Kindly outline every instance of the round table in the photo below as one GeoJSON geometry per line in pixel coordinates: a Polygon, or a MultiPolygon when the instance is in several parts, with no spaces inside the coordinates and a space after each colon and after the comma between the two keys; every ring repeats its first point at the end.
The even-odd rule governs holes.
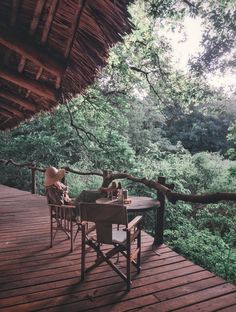
{"type": "MultiPolygon", "coordinates": [[[[149,197],[137,196],[130,196],[127,198],[131,200],[131,203],[129,204],[123,204],[127,207],[127,211],[130,212],[132,212],[136,214],[139,212],[144,212],[148,210],[151,210],[156,209],[160,206],[160,202],[149,197]]],[[[96,200],[96,203],[105,204],[122,204],[117,199],[113,199],[113,200],[106,198],[100,198],[96,200]]]]}

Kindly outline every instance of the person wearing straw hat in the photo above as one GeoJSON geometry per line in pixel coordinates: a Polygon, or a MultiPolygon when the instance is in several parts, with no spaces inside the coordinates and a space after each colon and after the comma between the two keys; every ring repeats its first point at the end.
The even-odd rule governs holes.
{"type": "Polygon", "coordinates": [[[66,205],[66,204],[71,205],[72,201],[68,194],[68,190],[67,186],[62,183],[61,180],[65,175],[65,169],[58,169],[54,167],[48,167],[45,172],[45,178],[44,183],[46,195],[49,204],[66,205]]]}

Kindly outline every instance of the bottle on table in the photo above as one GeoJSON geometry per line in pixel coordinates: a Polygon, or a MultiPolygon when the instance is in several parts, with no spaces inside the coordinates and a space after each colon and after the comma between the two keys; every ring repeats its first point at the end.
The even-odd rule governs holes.
{"type": "Polygon", "coordinates": [[[120,181],[118,184],[118,201],[122,203],[124,203],[124,196],[122,187],[120,181]]]}

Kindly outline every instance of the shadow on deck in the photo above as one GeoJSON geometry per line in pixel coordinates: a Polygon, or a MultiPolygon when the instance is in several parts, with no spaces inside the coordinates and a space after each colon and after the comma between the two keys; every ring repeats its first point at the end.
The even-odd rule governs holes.
{"type": "MultiPolygon", "coordinates": [[[[187,260],[164,245],[154,252],[152,248],[153,237],[143,232],[142,237],[142,272],[138,275],[133,271],[133,284],[130,292],[126,294],[126,286],[119,276],[105,264],[88,274],[84,282],[80,283],[80,236],[76,241],[74,253],[69,252],[70,246],[69,241],[65,240],[65,236],[58,236],[57,242],[53,248],[49,248],[49,213],[45,198],[37,195],[0,185],[0,311],[8,312],[13,311],[46,311],[50,312],[55,311],[147,311],[236,311],[236,286],[227,283],[222,279],[187,260]]],[[[95,257],[92,253],[86,257],[88,262],[92,262],[95,257]]],[[[121,258],[120,266],[124,265],[121,258]]]]}

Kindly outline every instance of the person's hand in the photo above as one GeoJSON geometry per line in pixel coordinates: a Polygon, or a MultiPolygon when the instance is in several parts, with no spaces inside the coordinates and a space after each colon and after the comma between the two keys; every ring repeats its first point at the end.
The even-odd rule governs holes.
{"type": "Polygon", "coordinates": [[[64,192],[64,200],[67,204],[71,204],[72,202],[72,201],[67,192],[64,192]]]}

